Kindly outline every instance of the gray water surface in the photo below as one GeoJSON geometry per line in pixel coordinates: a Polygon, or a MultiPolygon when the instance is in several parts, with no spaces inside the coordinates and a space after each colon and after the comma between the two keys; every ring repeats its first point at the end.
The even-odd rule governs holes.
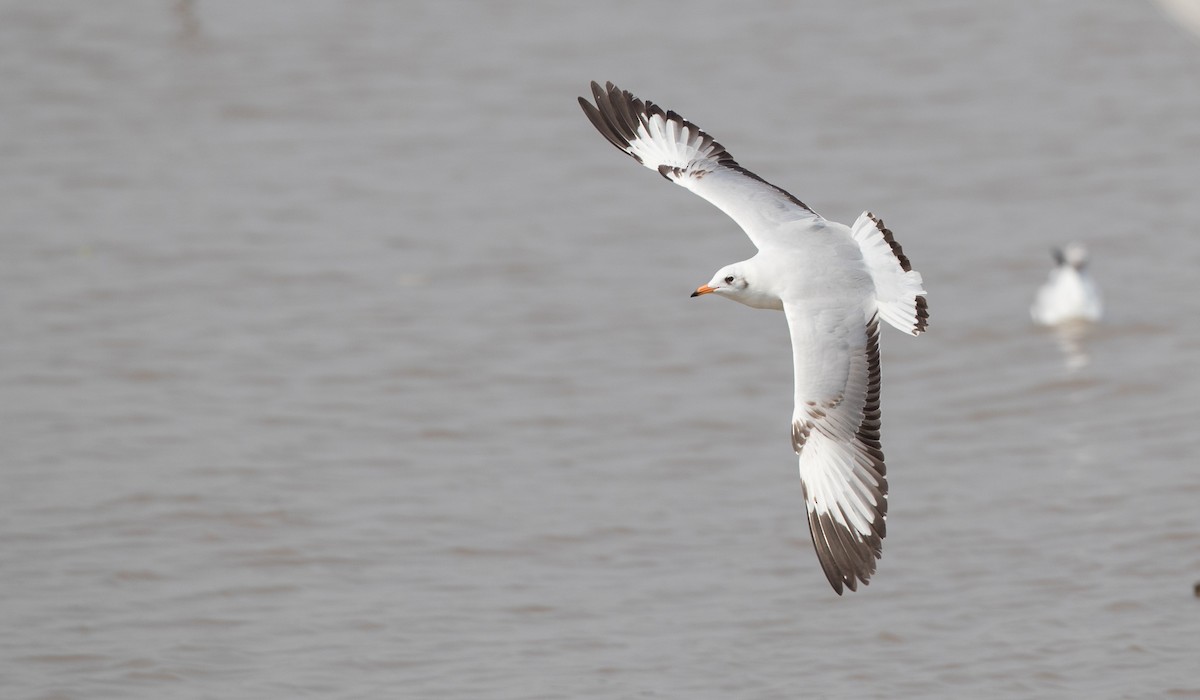
{"type": "Polygon", "coordinates": [[[1200,223],[1200,43],[1150,2],[1062,2],[518,3],[141,1],[120,3],[0,2],[0,479],[0,696],[7,698],[1148,698],[1200,696],[1200,515],[1197,467],[1200,223]],[[588,124],[575,101],[591,80],[611,80],[702,125],[747,166],[833,219],[850,223],[864,208],[882,215],[928,284],[932,323],[920,339],[884,330],[884,441],[892,487],[885,555],[870,586],[840,598],[830,590],[812,552],[790,439],[791,363],[783,315],[687,295],[720,267],[754,251],[721,212],[616,152],[588,124]],[[1050,264],[1049,249],[1076,238],[1089,244],[1109,315],[1079,346],[1088,363],[1075,370],[1052,334],[1030,326],[1027,309],[1050,264]]]}

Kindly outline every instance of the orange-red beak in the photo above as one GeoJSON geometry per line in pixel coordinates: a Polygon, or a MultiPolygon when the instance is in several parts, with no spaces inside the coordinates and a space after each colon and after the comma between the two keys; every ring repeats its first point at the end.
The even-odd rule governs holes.
{"type": "Polygon", "coordinates": [[[707,285],[703,285],[695,290],[691,295],[691,297],[694,297],[714,292],[716,290],[707,285]]]}

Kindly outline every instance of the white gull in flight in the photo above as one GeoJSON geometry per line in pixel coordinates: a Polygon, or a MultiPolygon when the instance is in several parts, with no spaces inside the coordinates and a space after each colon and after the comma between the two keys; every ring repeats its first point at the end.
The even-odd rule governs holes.
{"type": "Polygon", "coordinates": [[[694,192],[722,210],[742,228],[759,251],[750,259],[723,267],[691,296],[713,293],[755,308],[782,310],[789,325],[794,355],[795,399],[791,436],[796,453],[812,538],[823,571],[837,594],[869,582],[881,554],[885,528],[888,486],[880,436],[880,388],[879,319],[915,336],[926,329],[928,315],[922,279],[880,219],[865,211],[852,226],[826,220],[795,197],[740,166],[712,137],[673,111],[666,111],[608,83],[606,87],[591,83],[594,102],[578,99],[590,121],[612,144],[661,176],[694,192]]]}
{"type": "Polygon", "coordinates": [[[1077,321],[1095,322],[1100,320],[1103,311],[1102,302],[1098,288],[1086,270],[1088,257],[1086,248],[1082,243],[1073,242],[1063,248],[1052,251],[1056,264],[1050,273],[1047,281],[1038,291],[1035,301],[1030,310],[1031,316],[1036,323],[1051,326],[1077,321]]]}

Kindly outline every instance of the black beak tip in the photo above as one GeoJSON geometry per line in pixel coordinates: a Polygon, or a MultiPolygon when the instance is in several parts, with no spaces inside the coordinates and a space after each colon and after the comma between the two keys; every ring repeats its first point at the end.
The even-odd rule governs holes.
{"type": "Polygon", "coordinates": [[[697,291],[694,291],[690,296],[690,298],[693,298],[698,296],[701,294],[697,291]]]}

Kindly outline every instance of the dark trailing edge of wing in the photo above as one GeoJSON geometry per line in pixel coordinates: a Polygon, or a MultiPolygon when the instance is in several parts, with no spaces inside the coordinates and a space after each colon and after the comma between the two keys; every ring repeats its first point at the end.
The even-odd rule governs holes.
{"type": "MultiPolygon", "coordinates": [[[[591,87],[595,105],[580,96],[578,100],[586,115],[596,129],[613,145],[642,163],[642,159],[626,150],[635,137],[638,126],[647,122],[650,116],[658,115],[667,120],[679,123],[682,131],[688,132],[692,139],[699,137],[702,141],[699,147],[700,151],[711,150],[706,157],[716,159],[719,164],[769,186],[781,193],[794,203],[811,212],[810,208],[792,194],[770,183],[738,164],[723,146],[700,128],[673,111],[663,109],[649,100],[643,101],[608,81],[603,88],[593,80],[591,87]]],[[[659,169],[660,175],[669,180],[667,173],[678,170],[677,168],[659,169]]]]}
{"type": "MultiPolygon", "coordinates": [[[[857,440],[861,445],[861,454],[878,476],[879,484],[878,489],[867,488],[877,503],[871,535],[864,537],[837,521],[827,511],[809,511],[810,534],[822,568],[830,584],[840,596],[844,586],[855,592],[859,581],[866,585],[876,569],[876,560],[882,556],[882,540],[886,535],[887,491],[886,468],[880,444],[880,395],[881,381],[878,319],[874,317],[867,326],[868,343],[865,349],[868,360],[868,381],[863,421],[856,434],[857,440]]],[[[793,426],[794,442],[798,429],[793,426]]],[[[801,429],[807,437],[807,430],[801,429]]],[[[806,503],[809,495],[805,492],[806,503]]]]}

